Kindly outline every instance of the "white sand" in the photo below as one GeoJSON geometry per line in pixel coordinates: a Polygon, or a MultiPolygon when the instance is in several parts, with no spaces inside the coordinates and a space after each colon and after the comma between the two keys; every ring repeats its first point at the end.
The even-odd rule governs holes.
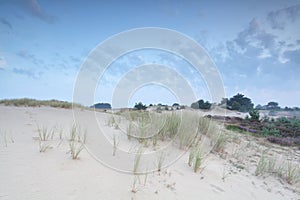
{"type": "MultiPolygon", "coordinates": [[[[144,186],[144,176],[140,176],[140,181],[137,185],[138,192],[132,194],[131,189],[134,177],[131,175],[115,171],[99,163],[85,149],[81,153],[78,160],[73,160],[68,152],[69,148],[67,140],[70,128],[73,122],[73,115],[72,110],[43,107],[39,108],[9,107],[0,106],[0,200],[19,200],[29,199],[33,200],[50,199],[56,200],[61,199],[161,199],[250,199],[300,199],[298,186],[288,184],[274,176],[260,177],[253,175],[253,165],[249,164],[244,170],[236,167],[228,161],[239,162],[231,157],[224,159],[215,154],[209,155],[205,160],[205,168],[202,172],[194,173],[191,167],[187,165],[188,154],[184,155],[172,165],[158,174],[157,172],[149,174],[144,186]],[[43,153],[39,152],[37,125],[50,128],[55,126],[64,131],[64,140],[60,141],[57,132],[49,143],[52,148],[43,153]],[[221,179],[227,173],[225,180],[221,179]]],[[[105,125],[110,114],[98,113],[96,115],[100,125],[107,135],[119,134],[120,147],[127,148],[135,142],[127,140],[119,131],[105,125]]],[[[86,110],[77,110],[81,117],[80,123],[81,129],[86,129],[89,134],[98,130],[94,124],[90,124],[95,117],[94,112],[86,110]]],[[[107,160],[119,159],[123,159],[121,151],[117,151],[116,157],[112,157],[112,147],[106,147],[104,143],[102,155],[108,156],[107,160]]],[[[278,147],[279,154],[286,152],[299,163],[299,151],[278,147]]],[[[88,143],[96,142],[88,139],[88,143]]],[[[232,145],[228,144],[228,152],[232,145]]],[[[128,161],[124,160],[124,168],[128,161]]]]}

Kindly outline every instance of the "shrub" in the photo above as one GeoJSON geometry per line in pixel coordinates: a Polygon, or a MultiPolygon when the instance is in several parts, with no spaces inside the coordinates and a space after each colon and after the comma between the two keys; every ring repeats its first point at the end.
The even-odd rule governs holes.
{"type": "Polygon", "coordinates": [[[259,121],[260,114],[258,110],[254,109],[249,112],[250,118],[250,120],[255,121],[259,121]]]}
{"type": "Polygon", "coordinates": [[[263,136],[270,136],[281,137],[280,131],[278,129],[274,128],[269,128],[263,127],[262,132],[261,132],[263,136]]]}

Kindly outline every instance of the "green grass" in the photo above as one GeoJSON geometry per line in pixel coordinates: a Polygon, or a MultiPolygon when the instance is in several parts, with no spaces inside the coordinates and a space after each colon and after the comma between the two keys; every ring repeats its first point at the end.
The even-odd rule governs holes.
{"type": "Polygon", "coordinates": [[[241,129],[236,125],[232,125],[230,124],[225,126],[227,130],[229,130],[241,133],[245,134],[249,134],[250,133],[241,129]]]}

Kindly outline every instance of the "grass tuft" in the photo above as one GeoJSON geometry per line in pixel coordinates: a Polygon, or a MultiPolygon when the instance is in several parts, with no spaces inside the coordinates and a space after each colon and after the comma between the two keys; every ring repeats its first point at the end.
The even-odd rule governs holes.
{"type": "Polygon", "coordinates": [[[116,151],[118,147],[119,143],[119,141],[116,137],[116,135],[113,135],[113,156],[117,155],[116,154],[116,151]]]}
{"type": "Polygon", "coordinates": [[[79,158],[79,155],[84,148],[84,147],[83,143],[81,143],[74,141],[69,141],[69,146],[71,155],[74,160],[79,158]]]}
{"type": "Polygon", "coordinates": [[[199,148],[196,153],[195,157],[194,166],[194,171],[196,174],[199,170],[202,163],[203,158],[202,153],[202,147],[199,147],[199,148]]]}
{"type": "Polygon", "coordinates": [[[217,137],[216,135],[215,143],[213,149],[216,152],[220,152],[224,150],[224,146],[225,146],[227,140],[227,136],[225,134],[221,133],[220,134],[219,133],[217,137]]]}
{"type": "Polygon", "coordinates": [[[259,161],[256,168],[255,173],[256,176],[261,175],[265,172],[266,172],[267,166],[268,163],[266,158],[264,154],[265,153],[262,153],[259,161]]]}
{"type": "Polygon", "coordinates": [[[157,170],[159,172],[161,172],[162,166],[165,160],[166,156],[164,152],[162,152],[158,158],[157,163],[157,167],[158,165],[157,170]]]}

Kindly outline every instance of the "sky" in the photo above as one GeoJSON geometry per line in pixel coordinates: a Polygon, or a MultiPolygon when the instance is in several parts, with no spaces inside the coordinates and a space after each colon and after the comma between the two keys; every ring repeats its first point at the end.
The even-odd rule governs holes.
{"type": "MultiPolygon", "coordinates": [[[[205,51],[214,64],[219,73],[227,98],[240,93],[252,99],[255,105],[259,104],[264,105],[271,101],[279,102],[280,106],[300,106],[300,65],[300,0],[230,1],[194,1],[190,0],[182,1],[171,0],[153,1],[98,1],[86,0],[0,0],[0,99],[18,98],[55,99],[73,101],[74,91],[78,75],[88,57],[97,47],[110,38],[127,31],[147,27],[154,27],[173,30],[190,38],[198,43],[205,51]]],[[[186,59],[160,49],[140,49],[125,54],[115,59],[98,78],[97,87],[91,88],[94,92],[92,101],[78,102],[88,106],[93,102],[114,102],[116,88],[122,86],[124,92],[129,88],[123,81],[124,77],[135,77],[134,70],[138,68],[143,68],[145,64],[159,64],[164,66],[153,72],[146,74],[150,77],[157,77],[157,73],[164,74],[166,84],[154,82],[148,82],[138,86],[129,91],[127,100],[115,106],[123,107],[132,106],[135,102],[172,104],[176,101],[189,106],[193,100],[182,100],[172,87],[166,83],[176,83],[173,72],[190,86],[197,99],[212,100],[211,92],[204,77],[186,59]]]]}

